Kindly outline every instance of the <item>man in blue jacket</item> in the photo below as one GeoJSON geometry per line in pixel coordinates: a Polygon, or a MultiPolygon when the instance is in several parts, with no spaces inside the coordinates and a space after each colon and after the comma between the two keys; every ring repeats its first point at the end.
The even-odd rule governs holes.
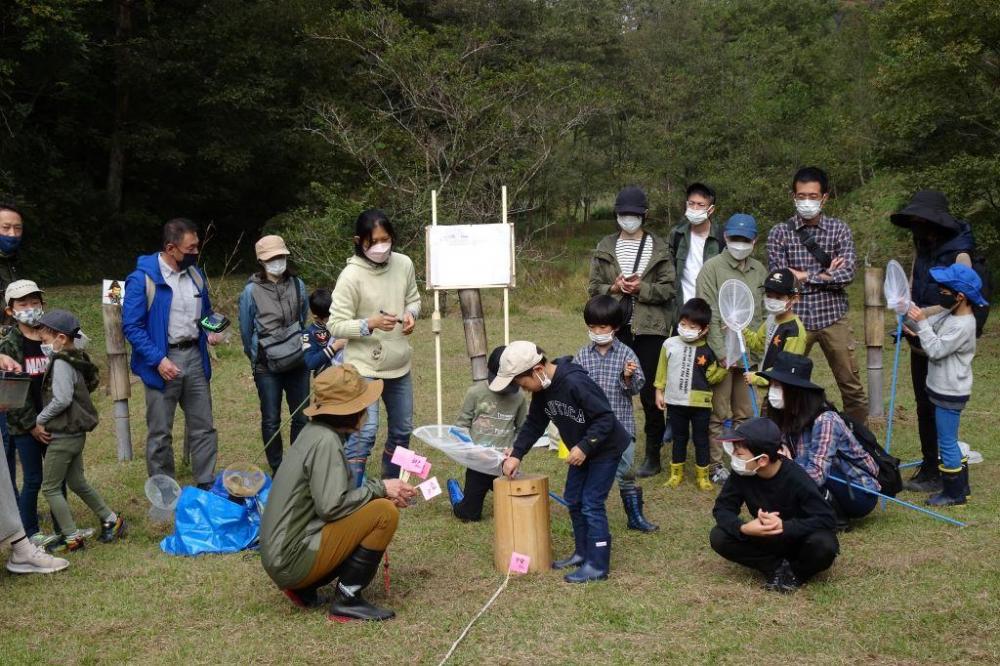
{"type": "Polygon", "coordinates": [[[217,449],[217,435],[213,422],[210,386],[211,368],[207,345],[219,342],[219,334],[206,334],[198,321],[212,312],[204,274],[196,265],[199,247],[198,228],[189,219],[177,218],[167,222],[163,229],[163,251],[139,257],[136,270],[127,277],[123,307],[123,331],[132,346],[131,369],[145,384],[147,431],[146,457],[148,474],[175,475],[172,433],[175,412],[178,402],[185,414],[194,482],[206,490],[213,483],[217,449]]]}

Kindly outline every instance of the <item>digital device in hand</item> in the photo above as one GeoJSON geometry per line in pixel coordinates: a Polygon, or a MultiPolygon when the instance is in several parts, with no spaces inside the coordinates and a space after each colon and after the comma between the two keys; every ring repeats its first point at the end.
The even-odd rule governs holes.
{"type": "Polygon", "coordinates": [[[206,331],[210,333],[219,333],[228,328],[231,323],[229,319],[223,315],[218,313],[211,313],[200,320],[199,325],[206,331]]]}

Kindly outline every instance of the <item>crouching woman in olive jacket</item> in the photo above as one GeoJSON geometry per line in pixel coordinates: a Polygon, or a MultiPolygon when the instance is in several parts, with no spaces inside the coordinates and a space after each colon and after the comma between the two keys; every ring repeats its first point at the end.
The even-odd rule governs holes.
{"type": "Polygon", "coordinates": [[[338,579],[330,610],[332,619],[387,620],[395,613],[369,604],[360,593],[371,581],[398,525],[398,509],[404,507],[417,490],[398,479],[370,480],[356,489],[343,447],[346,436],[362,427],[368,405],[379,399],[382,389],[382,380],[366,382],[351,364],[327,369],[316,378],[312,404],[303,411],[311,420],[299,434],[275,475],[261,523],[260,552],[265,571],[294,604],[304,607],[319,606],[318,589],[338,579]]]}

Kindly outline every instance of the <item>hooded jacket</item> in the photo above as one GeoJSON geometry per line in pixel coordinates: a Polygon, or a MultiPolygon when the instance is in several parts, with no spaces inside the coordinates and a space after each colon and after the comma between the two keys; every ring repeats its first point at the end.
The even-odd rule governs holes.
{"type": "Polygon", "coordinates": [[[410,370],[412,349],[400,323],[390,331],[374,330],[363,336],[364,320],[385,311],[402,319],[405,311],[418,318],[421,302],[412,261],[405,255],[393,252],[385,264],[375,264],[362,257],[352,256],[338,278],[333,294],[328,329],[333,337],[350,339],[345,349],[344,362],[354,365],[363,377],[393,379],[406,375],[410,370]]]}
{"type": "Polygon", "coordinates": [[[572,362],[569,356],[554,360],[556,370],[548,388],[533,394],[527,418],[514,443],[512,456],[521,460],[545,431],[550,421],[555,425],[568,448],[579,446],[590,460],[612,457],[620,457],[631,441],[631,436],[615,416],[606,395],[582,367],[572,362]]]}
{"type": "Polygon", "coordinates": [[[955,263],[957,256],[964,253],[971,255],[975,248],[975,244],[971,227],[968,222],[959,221],[962,228],[956,236],[927,252],[918,251],[913,265],[911,295],[913,302],[920,307],[926,307],[940,304],[940,296],[937,285],[930,276],[930,269],[939,266],[949,266],[955,263]]]}
{"type": "Polygon", "coordinates": [[[302,329],[305,328],[308,315],[308,299],[304,283],[299,277],[289,276],[275,283],[257,274],[253,274],[248,280],[239,300],[240,329],[244,352],[251,362],[251,367],[255,368],[259,349],[259,338],[261,333],[267,334],[276,332],[291,325],[297,321],[302,329]]]}
{"type": "MultiPolygon", "coordinates": [[[[133,373],[137,375],[147,387],[162,391],[167,386],[157,369],[159,364],[168,354],[168,328],[173,291],[164,279],[159,264],[159,252],[151,254],[138,257],[136,269],[126,279],[125,292],[122,309],[123,331],[132,348],[130,365],[133,373]],[[146,282],[147,278],[151,280],[155,288],[152,303],[147,303],[146,282]]],[[[200,278],[195,280],[201,304],[202,318],[212,313],[205,275],[198,267],[192,267],[187,270],[200,278]]],[[[205,378],[211,380],[211,367],[207,347],[207,334],[199,327],[199,346],[205,378]]]]}
{"type": "MultiPolygon", "coordinates": [[[[652,241],[652,251],[649,263],[641,276],[639,292],[635,296],[632,324],[632,330],[635,335],[650,335],[667,336],[673,324],[675,293],[675,270],[668,246],[662,238],[648,232],[647,243],[652,241]]],[[[620,234],[615,233],[602,238],[593,254],[589,277],[588,296],[608,295],[616,278],[623,273],[631,274],[632,267],[619,267],[614,247],[620,234]]],[[[621,301],[623,294],[610,294],[621,301]]]]}

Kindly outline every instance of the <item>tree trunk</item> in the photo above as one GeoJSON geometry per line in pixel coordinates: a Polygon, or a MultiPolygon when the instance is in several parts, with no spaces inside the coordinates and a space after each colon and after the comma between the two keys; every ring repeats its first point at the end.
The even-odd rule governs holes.
{"type": "Polygon", "coordinates": [[[106,194],[108,205],[113,213],[119,212],[121,208],[124,172],[125,152],[123,142],[124,125],[126,121],[129,102],[129,90],[126,82],[130,55],[128,43],[132,33],[132,11],[134,0],[119,0],[116,4],[116,32],[115,36],[116,90],[114,125],[110,140],[108,171],[106,187],[106,194]]]}
{"type": "Polygon", "coordinates": [[[488,376],[487,361],[487,339],[481,297],[478,289],[459,290],[459,296],[466,338],[467,352],[470,358],[473,381],[486,380],[488,376]]]}

